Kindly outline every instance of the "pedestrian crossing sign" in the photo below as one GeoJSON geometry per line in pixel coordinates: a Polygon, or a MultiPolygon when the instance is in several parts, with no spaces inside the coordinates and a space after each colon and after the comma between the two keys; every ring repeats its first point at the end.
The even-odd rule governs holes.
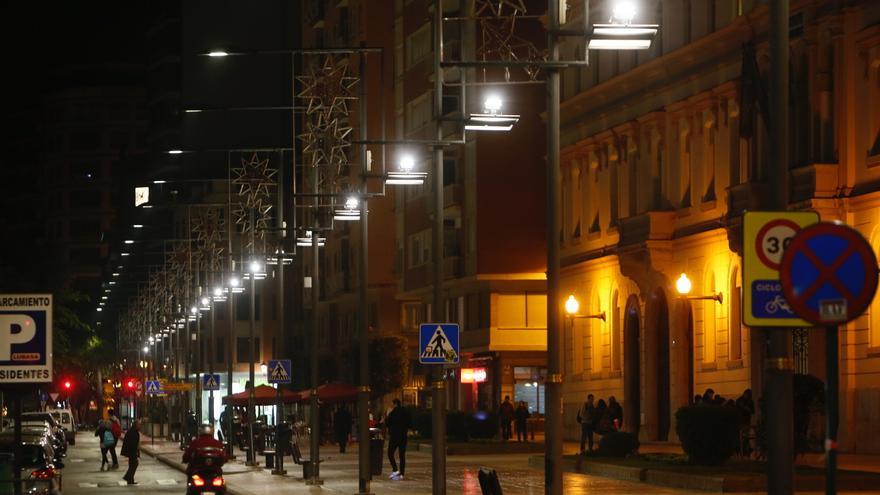
{"type": "Polygon", "coordinates": [[[286,359],[280,360],[270,360],[267,369],[268,376],[267,379],[268,383],[273,384],[279,383],[284,384],[291,383],[292,366],[290,360],[286,359]]]}
{"type": "Polygon", "coordinates": [[[218,391],[220,388],[220,374],[206,374],[202,376],[203,386],[203,390],[208,391],[218,391]]]}
{"type": "Polygon", "coordinates": [[[460,363],[459,332],[459,328],[458,324],[445,323],[427,323],[420,325],[420,351],[419,362],[422,364],[432,364],[455,365],[460,363]]]}
{"type": "Polygon", "coordinates": [[[161,386],[160,382],[157,380],[147,380],[145,383],[145,390],[148,395],[159,395],[164,393],[161,386]]]}

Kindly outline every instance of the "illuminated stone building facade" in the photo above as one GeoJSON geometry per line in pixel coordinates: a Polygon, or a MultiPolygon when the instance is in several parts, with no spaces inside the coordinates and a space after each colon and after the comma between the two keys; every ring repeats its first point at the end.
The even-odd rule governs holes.
{"type": "MultiPolygon", "coordinates": [[[[763,190],[757,172],[770,155],[760,91],[768,86],[767,4],[746,0],[687,1],[668,0],[639,13],[638,22],[655,22],[663,26],[653,48],[644,52],[592,52],[591,68],[563,73],[562,137],[562,299],[573,293],[585,313],[606,312],[607,320],[565,319],[565,423],[569,437],[577,436],[576,412],[588,392],[602,398],[614,395],[624,404],[624,429],[637,432],[642,440],[675,440],[674,412],[708,388],[734,400],[748,387],[762,398],[764,335],[743,325],[741,317],[741,212],[758,207],[763,190]],[[684,272],[692,280],[694,295],[722,294],[723,300],[688,301],[678,297],[674,282],[684,272]]],[[[816,210],[823,220],[840,220],[860,230],[876,246],[880,247],[880,191],[880,4],[868,1],[840,2],[802,0],[791,2],[791,209],[816,210]]],[[[880,300],[864,316],[841,328],[840,348],[841,364],[841,449],[853,452],[880,453],[880,300]]],[[[825,378],[823,333],[809,329],[794,331],[794,371],[825,378]]],[[[593,19],[607,18],[606,2],[594,2],[593,19]]],[[[564,58],[583,51],[572,42],[562,50],[564,58]]]]}

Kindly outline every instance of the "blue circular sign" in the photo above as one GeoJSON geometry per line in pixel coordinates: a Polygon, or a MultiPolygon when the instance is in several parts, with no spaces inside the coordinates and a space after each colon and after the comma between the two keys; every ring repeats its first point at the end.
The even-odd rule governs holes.
{"type": "Polygon", "coordinates": [[[873,299],[877,286],[878,278],[877,259],[870,245],[858,231],[840,224],[824,222],[805,227],[792,239],[783,256],[780,271],[780,280],[785,298],[796,314],[805,320],[820,325],[845,323],[854,319],[864,312],[873,299]]]}

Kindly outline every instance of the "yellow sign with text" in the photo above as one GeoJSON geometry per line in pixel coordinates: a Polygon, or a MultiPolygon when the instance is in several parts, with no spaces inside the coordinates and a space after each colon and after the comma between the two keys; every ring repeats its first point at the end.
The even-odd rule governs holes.
{"type": "Polygon", "coordinates": [[[743,259],[744,265],[742,277],[743,299],[742,310],[744,323],[751,327],[810,327],[814,325],[797,317],[783,296],[781,284],[779,280],[779,269],[784,251],[797,232],[803,228],[819,222],[819,215],[815,212],[746,212],[743,221],[743,259]]]}

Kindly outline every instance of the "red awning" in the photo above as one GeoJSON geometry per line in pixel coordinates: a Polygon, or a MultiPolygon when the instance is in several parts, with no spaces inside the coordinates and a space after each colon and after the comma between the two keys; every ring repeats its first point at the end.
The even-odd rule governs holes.
{"type": "MultiPolygon", "coordinates": [[[[276,389],[267,385],[259,385],[254,390],[254,404],[259,406],[276,405],[276,389]]],[[[232,395],[232,406],[248,406],[248,390],[232,395]]],[[[300,394],[287,390],[282,390],[282,402],[288,404],[300,401],[300,394]]],[[[223,396],[222,403],[227,403],[228,396],[223,396]]]]}
{"type": "MultiPolygon", "coordinates": [[[[340,382],[334,382],[318,386],[318,397],[320,402],[325,403],[332,403],[356,401],[358,397],[358,389],[356,386],[340,382]]],[[[311,395],[311,390],[307,389],[298,392],[301,401],[308,401],[311,395]]]]}

